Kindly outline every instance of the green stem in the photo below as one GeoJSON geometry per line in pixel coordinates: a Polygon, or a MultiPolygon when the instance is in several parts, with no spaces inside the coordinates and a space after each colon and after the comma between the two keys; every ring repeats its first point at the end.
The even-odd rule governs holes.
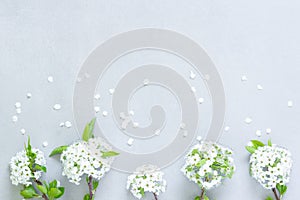
{"type": "Polygon", "coordinates": [[[272,190],[275,196],[276,200],[280,200],[280,197],[279,197],[275,188],[272,189],[272,190]]]}
{"type": "Polygon", "coordinates": [[[90,176],[89,175],[88,180],[89,194],[90,200],[94,199],[93,198],[94,192],[93,194],[93,189],[92,182],[93,178],[94,177],[90,176]]]}
{"type": "Polygon", "coordinates": [[[204,188],[200,189],[202,190],[200,196],[200,200],[204,200],[205,190],[204,188]]]}

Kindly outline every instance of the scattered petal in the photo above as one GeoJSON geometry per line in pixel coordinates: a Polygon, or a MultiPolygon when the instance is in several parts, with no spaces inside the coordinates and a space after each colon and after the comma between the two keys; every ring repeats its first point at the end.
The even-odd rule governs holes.
{"type": "Polygon", "coordinates": [[[196,88],[192,86],[191,89],[191,91],[195,93],[196,92],[196,88]]]}
{"type": "Polygon", "coordinates": [[[149,79],[145,79],[143,82],[144,86],[146,86],[150,83],[149,79]]]}
{"type": "Polygon", "coordinates": [[[21,108],[17,108],[16,111],[17,114],[21,114],[22,110],[21,108]]]}
{"type": "Polygon", "coordinates": [[[99,106],[95,106],[94,109],[94,110],[96,113],[100,112],[100,107],[99,106]]]}
{"type": "Polygon", "coordinates": [[[227,126],[223,129],[227,132],[231,129],[229,128],[231,127],[227,126]]]}
{"type": "Polygon", "coordinates": [[[95,94],[94,97],[95,100],[99,100],[101,96],[99,95],[101,94],[95,94]]]}
{"type": "Polygon", "coordinates": [[[200,142],[202,139],[202,137],[201,136],[197,136],[196,140],[200,142]]]}
{"type": "Polygon", "coordinates": [[[26,131],[24,128],[20,130],[20,132],[23,136],[26,132],[26,131]]]}
{"type": "Polygon", "coordinates": [[[12,120],[14,123],[18,121],[18,116],[14,115],[12,118],[12,120]]]}
{"type": "Polygon", "coordinates": [[[107,111],[103,111],[102,114],[105,118],[108,114],[108,112],[107,111]]]}
{"type": "Polygon", "coordinates": [[[134,139],[133,138],[129,138],[127,142],[128,145],[131,146],[133,145],[134,139]]]}
{"type": "Polygon", "coordinates": [[[59,125],[60,127],[64,127],[65,125],[64,121],[63,123],[62,121],[59,125]]]}
{"type": "Polygon", "coordinates": [[[192,71],[190,71],[190,79],[194,80],[196,78],[196,74],[192,71]]]}
{"type": "Polygon", "coordinates": [[[133,110],[130,110],[129,113],[129,115],[133,116],[135,113],[133,110]]]}
{"type": "Polygon", "coordinates": [[[272,131],[271,128],[267,128],[266,131],[267,134],[271,134],[272,131]]]}
{"type": "Polygon", "coordinates": [[[78,77],[76,81],[79,83],[82,81],[82,78],[78,77]]]}
{"type": "Polygon", "coordinates": [[[257,86],[258,91],[259,90],[263,90],[263,88],[259,83],[257,86]]]}
{"type": "Polygon", "coordinates": [[[181,122],[180,125],[180,129],[185,129],[186,128],[186,124],[183,122],[181,122]]]}
{"type": "Polygon", "coordinates": [[[245,76],[247,75],[244,75],[241,77],[241,81],[245,82],[246,81],[249,79],[245,76]]]}
{"type": "Polygon", "coordinates": [[[288,103],[288,107],[291,107],[289,108],[293,107],[293,101],[289,100],[288,103]]]}
{"type": "Polygon", "coordinates": [[[52,83],[54,80],[53,76],[48,76],[47,80],[48,80],[49,83],[52,83]]]}
{"type": "Polygon", "coordinates": [[[158,136],[159,134],[160,136],[161,131],[162,130],[158,129],[153,133],[158,136]]]}
{"type": "Polygon", "coordinates": [[[262,132],[261,130],[257,130],[256,133],[256,134],[259,138],[260,136],[261,138],[262,132]]]}
{"type": "Polygon", "coordinates": [[[114,87],[113,89],[112,87],[110,90],[109,88],[109,93],[112,95],[115,91],[114,87]]]}
{"type": "Polygon", "coordinates": [[[48,142],[46,141],[44,141],[42,145],[44,146],[42,147],[47,147],[48,146],[48,142]]]}
{"type": "Polygon", "coordinates": [[[121,117],[119,118],[124,120],[126,117],[125,113],[123,112],[121,112],[119,116],[121,117]]]}
{"type": "Polygon", "coordinates": [[[199,98],[198,101],[200,104],[204,103],[204,98],[199,98]]]}
{"type": "Polygon", "coordinates": [[[70,121],[66,121],[65,123],[65,127],[69,128],[72,127],[72,123],[70,121]]]}
{"type": "Polygon", "coordinates": [[[139,123],[137,122],[133,122],[133,127],[135,128],[139,127],[139,123]]]}
{"type": "Polygon", "coordinates": [[[183,133],[183,137],[187,137],[188,135],[188,131],[186,129],[183,133]]]}
{"type": "Polygon", "coordinates": [[[56,104],[53,106],[53,110],[60,110],[61,109],[61,105],[60,104],[56,104]]]}
{"type": "Polygon", "coordinates": [[[252,123],[253,120],[249,117],[248,117],[243,121],[248,124],[252,123]]]}
{"type": "Polygon", "coordinates": [[[31,93],[27,93],[26,95],[27,99],[29,99],[33,96],[32,95],[31,93]]]}
{"type": "Polygon", "coordinates": [[[15,104],[15,108],[21,108],[21,103],[20,102],[16,102],[15,104]]]}

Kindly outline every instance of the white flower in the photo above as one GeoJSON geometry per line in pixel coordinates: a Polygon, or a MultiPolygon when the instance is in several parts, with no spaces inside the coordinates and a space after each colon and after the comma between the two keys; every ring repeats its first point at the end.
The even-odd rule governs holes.
{"type": "Polygon", "coordinates": [[[264,188],[269,189],[276,188],[276,184],[285,185],[289,182],[290,173],[292,166],[292,162],[291,153],[287,150],[283,148],[277,146],[273,144],[272,146],[268,146],[258,147],[255,151],[250,158],[250,172],[251,176],[259,182],[264,188]]]}
{"type": "Polygon", "coordinates": [[[194,182],[198,184],[202,188],[208,190],[219,185],[227,177],[231,178],[234,172],[235,168],[233,158],[231,157],[233,153],[230,149],[224,147],[218,144],[210,142],[202,142],[198,144],[191,148],[190,152],[186,155],[186,162],[182,169],[182,171],[189,180],[194,182]]]}
{"type": "Polygon", "coordinates": [[[163,179],[163,172],[159,171],[157,167],[149,165],[145,165],[137,169],[132,175],[128,176],[127,185],[127,189],[131,191],[131,192],[136,198],[140,199],[144,196],[145,192],[150,192],[155,194],[158,195],[162,192],[165,192],[166,188],[166,180],[163,179]]]}
{"type": "Polygon", "coordinates": [[[67,148],[61,155],[60,159],[62,163],[63,167],[63,171],[62,175],[68,177],[69,181],[78,185],[80,184],[80,181],[83,175],[91,176],[96,179],[99,180],[110,170],[110,166],[113,160],[111,157],[106,159],[102,158],[102,152],[106,152],[112,149],[104,140],[99,137],[97,138],[92,138],[88,140],[88,142],[83,141],[79,141],[74,143],[67,148]]]}
{"type": "MultiPolygon", "coordinates": [[[[26,154],[26,150],[22,150],[24,151],[19,152],[13,157],[11,158],[10,165],[10,178],[12,182],[12,184],[16,185],[20,184],[28,186],[32,184],[31,181],[32,178],[37,179],[41,178],[42,173],[41,171],[37,171],[33,172],[30,170],[29,164],[29,159],[26,154]]],[[[45,161],[44,153],[38,149],[37,149],[32,148],[32,152],[36,154],[35,163],[41,166],[46,166],[46,159],[45,161]]]]}

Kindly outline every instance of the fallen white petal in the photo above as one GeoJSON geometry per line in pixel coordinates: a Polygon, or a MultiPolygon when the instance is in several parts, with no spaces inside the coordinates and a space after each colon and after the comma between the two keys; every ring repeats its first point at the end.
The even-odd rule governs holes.
{"type": "Polygon", "coordinates": [[[241,80],[245,82],[246,81],[249,79],[245,76],[247,75],[243,75],[241,78],[241,80]]]}
{"type": "Polygon", "coordinates": [[[135,113],[133,110],[130,110],[129,113],[129,115],[133,116],[135,113]]]}
{"type": "Polygon", "coordinates": [[[267,128],[266,131],[267,134],[271,134],[272,130],[269,128],[267,128]]]}
{"type": "Polygon", "coordinates": [[[20,130],[20,133],[24,135],[26,132],[26,130],[24,128],[20,130]]]}
{"type": "Polygon", "coordinates": [[[288,107],[293,107],[293,101],[289,100],[288,103],[288,107]]]}
{"type": "Polygon", "coordinates": [[[263,90],[263,88],[259,83],[257,86],[258,91],[259,90],[263,90]]]}
{"type": "Polygon", "coordinates": [[[60,127],[64,127],[65,125],[64,121],[63,123],[62,121],[59,125],[60,127]]]}
{"type": "Polygon", "coordinates": [[[183,133],[183,137],[187,137],[188,135],[188,131],[186,129],[183,133]]]}
{"type": "Polygon", "coordinates": [[[49,83],[52,83],[54,80],[55,79],[51,76],[47,76],[49,77],[47,79],[49,83]]]}
{"type": "Polygon", "coordinates": [[[109,93],[112,95],[115,91],[115,89],[111,88],[110,90],[109,88],[109,93]]]}
{"type": "Polygon", "coordinates": [[[44,146],[42,147],[47,147],[48,146],[48,142],[46,141],[44,141],[42,145],[44,146]]]}
{"type": "Polygon", "coordinates": [[[191,89],[191,91],[195,93],[196,92],[196,88],[192,86],[191,89]]]}
{"type": "Polygon", "coordinates": [[[200,142],[202,139],[202,137],[201,136],[197,136],[196,140],[200,142]]]}
{"type": "Polygon", "coordinates": [[[194,80],[196,78],[196,74],[192,71],[190,71],[190,79],[194,80]]]}
{"type": "Polygon", "coordinates": [[[14,123],[18,121],[18,116],[14,115],[12,118],[12,120],[14,123]]]}
{"type": "Polygon", "coordinates": [[[199,98],[198,101],[200,104],[204,103],[204,98],[199,98]]]}
{"type": "Polygon", "coordinates": [[[180,122],[180,127],[181,129],[185,129],[186,127],[186,125],[183,121],[181,124],[180,122]]]}
{"type": "Polygon", "coordinates": [[[262,134],[261,130],[257,130],[256,133],[256,134],[259,138],[262,134]]]}
{"type": "Polygon", "coordinates": [[[21,108],[17,108],[16,111],[17,114],[21,114],[22,110],[21,108]]]}
{"type": "Polygon", "coordinates": [[[137,122],[133,122],[133,127],[135,128],[139,127],[139,123],[137,122]]]}
{"type": "Polygon", "coordinates": [[[94,109],[94,110],[96,113],[100,112],[100,107],[99,106],[95,106],[94,109]]]}
{"type": "Polygon", "coordinates": [[[146,86],[151,82],[147,79],[145,79],[143,82],[144,86],[146,86]]]}
{"type": "Polygon", "coordinates": [[[15,108],[20,108],[21,107],[21,103],[20,102],[16,102],[15,104],[15,108]]]}
{"type": "Polygon", "coordinates": [[[99,100],[101,96],[99,95],[101,94],[95,94],[94,97],[95,100],[99,100]]]}
{"type": "Polygon", "coordinates": [[[157,129],[154,134],[156,135],[160,135],[161,131],[160,129],[157,129]]]}
{"type": "Polygon", "coordinates": [[[32,96],[32,94],[31,93],[27,93],[26,96],[29,100],[32,96]]]}
{"type": "Polygon", "coordinates": [[[230,130],[230,127],[228,126],[227,125],[224,129],[226,132],[230,130]]]}
{"type": "Polygon", "coordinates": [[[250,124],[253,120],[249,117],[247,117],[244,121],[245,123],[250,124]]]}
{"type": "Polygon", "coordinates": [[[69,121],[66,121],[65,123],[65,127],[70,128],[72,125],[73,124],[69,121]]]}
{"type": "Polygon", "coordinates": [[[105,118],[108,114],[108,112],[107,111],[103,111],[102,114],[105,118]]]}
{"type": "Polygon", "coordinates": [[[134,139],[133,138],[129,138],[127,142],[128,145],[131,146],[133,145],[134,139]]]}
{"type": "Polygon", "coordinates": [[[54,110],[60,110],[61,109],[61,105],[59,104],[55,104],[53,107],[54,110]]]}

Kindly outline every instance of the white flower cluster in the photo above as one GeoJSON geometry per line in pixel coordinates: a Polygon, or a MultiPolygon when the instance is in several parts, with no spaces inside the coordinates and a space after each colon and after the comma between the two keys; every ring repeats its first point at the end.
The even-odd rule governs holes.
{"type": "Polygon", "coordinates": [[[264,188],[269,189],[276,188],[276,184],[284,185],[289,182],[292,163],[291,153],[287,150],[283,148],[277,146],[273,144],[272,146],[268,146],[258,147],[255,151],[250,158],[250,172],[251,176],[259,182],[264,188]]]}
{"type": "MultiPolygon", "coordinates": [[[[16,185],[20,184],[28,186],[32,184],[30,179],[38,179],[42,176],[42,171],[38,171],[32,172],[30,169],[29,165],[30,163],[25,150],[19,152],[13,157],[11,158],[10,165],[10,172],[11,170],[10,178],[12,182],[12,184],[16,185]]],[[[35,163],[41,166],[46,166],[46,159],[45,161],[44,153],[38,149],[32,149],[32,152],[36,154],[35,163]]]]}
{"type": "Polygon", "coordinates": [[[89,142],[81,141],[76,142],[68,147],[61,155],[60,159],[62,163],[63,167],[63,171],[62,175],[68,177],[69,181],[78,185],[80,184],[80,181],[83,175],[91,176],[96,179],[100,180],[104,175],[104,174],[110,170],[110,165],[114,158],[102,158],[102,152],[106,152],[111,150],[111,148],[103,139],[98,137],[99,138],[92,138],[87,141],[89,142]]]}
{"type": "Polygon", "coordinates": [[[145,192],[149,192],[153,193],[158,196],[161,192],[165,192],[166,188],[166,180],[163,179],[163,172],[159,171],[157,167],[149,165],[148,165],[138,168],[133,174],[128,177],[127,184],[127,189],[131,191],[131,192],[136,198],[140,199],[144,196],[145,192]]]}
{"type": "Polygon", "coordinates": [[[216,187],[226,178],[231,178],[235,170],[234,162],[232,156],[233,152],[229,149],[215,143],[202,141],[200,144],[198,144],[191,148],[190,152],[186,155],[186,162],[182,169],[182,171],[189,180],[194,182],[198,184],[202,188],[206,190],[216,187]]]}

